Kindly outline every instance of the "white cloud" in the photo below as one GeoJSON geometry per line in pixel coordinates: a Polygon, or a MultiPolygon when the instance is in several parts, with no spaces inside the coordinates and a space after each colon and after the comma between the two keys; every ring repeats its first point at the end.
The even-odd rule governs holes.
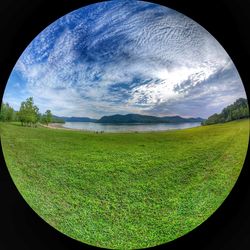
{"type": "MultiPolygon", "coordinates": [[[[210,103],[206,107],[220,107],[220,103],[226,103],[234,97],[244,94],[244,88],[230,58],[217,41],[205,30],[195,22],[181,14],[164,7],[150,8],[138,12],[138,8],[145,6],[149,3],[133,1],[129,3],[117,2],[113,3],[101,3],[91,7],[93,11],[88,13],[80,9],[62,18],[47,28],[33,41],[20,58],[14,69],[21,73],[26,82],[25,89],[28,94],[33,96],[41,110],[49,108],[55,113],[59,115],[89,116],[98,117],[105,114],[120,113],[132,113],[158,112],[163,114],[162,108],[165,104],[165,114],[173,112],[180,112],[179,103],[189,103],[195,110],[194,103],[200,108],[200,104],[195,101],[202,97],[220,95],[216,102],[210,103]],[[219,78],[223,76],[223,71],[232,70],[233,76],[226,81],[218,78],[216,83],[204,84],[212,77],[220,72],[219,78]],[[239,94],[233,94],[225,89],[229,86],[237,86],[239,94]],[[166,108],[169,103],[171,107],[177,107],[176,111],[166,108]],[[116,90],[111,89],[117,86],[116,90]]],[[[188,115],[188,110],[182,115],[188,115]]],[[[236,91],[235,87],[230,91],[236,91]]]]}

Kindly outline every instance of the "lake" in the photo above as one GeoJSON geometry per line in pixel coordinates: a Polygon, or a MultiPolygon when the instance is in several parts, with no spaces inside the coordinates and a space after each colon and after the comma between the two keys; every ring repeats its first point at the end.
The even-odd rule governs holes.
{"type": "Polygon", "coordinates": [[[66,128],[85,130],[92,131],[117,132],[136,131],[140,132],[149,131],[160,131],[178,129],[182,129],[200,126],[201,124],[200,122],[178,123],[170,123],[148,124],[107,124],[103,123],[85,122],[67,122],[62,126],[66,128]]]}

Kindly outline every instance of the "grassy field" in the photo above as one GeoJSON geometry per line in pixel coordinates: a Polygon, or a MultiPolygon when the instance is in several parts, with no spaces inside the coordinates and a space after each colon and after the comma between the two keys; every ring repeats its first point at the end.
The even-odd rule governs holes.
{"type": "Polygon", "coordinates": [[[85,243],[101,247],[129,249],[153,246],[170,241],[188,232],[203,222],[218,208],[229,193],[238,177],[244,161],[248,145],[249,135],[249,120],[242,120],[228,123],[167,132],[131,133],[110,133],[98,134],[87,132],[41,128],[32,128],[22,127],[18,124],[0,123],[1,141],[6,162],[12,177],[17,187],[27,202],[40,216],[57,229],[70,236],[85,243]]]}

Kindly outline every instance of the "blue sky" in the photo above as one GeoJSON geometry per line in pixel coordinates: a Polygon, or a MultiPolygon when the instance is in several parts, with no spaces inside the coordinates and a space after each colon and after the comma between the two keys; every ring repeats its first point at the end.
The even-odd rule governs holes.
{"type": "Polygon", "coordinates": [[[160,116],[171,115],[180,115],[186,117],[207,117],[235,101],[239,97],[246,97],[244,88],[235,66],[228,55],[218,42],[203,28],[191,19],[176,11],[159,5],[141,1],[108,1],[87,6],[70,13],[57,20],[41,32],[28,46],[18,60],[9,78],[4,94],[3,101],[8,103],[18,110],[21,102],[30,96],[34,97],[35,104],[39,107],[41,113],[50,108],[53,114],[68,116],[83,116],[98,118],[104,115],[135,113],[160,116]]]}

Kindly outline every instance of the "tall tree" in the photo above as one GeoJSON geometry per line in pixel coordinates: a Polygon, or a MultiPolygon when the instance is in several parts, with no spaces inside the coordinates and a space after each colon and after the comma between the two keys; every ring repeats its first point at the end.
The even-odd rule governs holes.
{"type": "Polygon", "coordinates": [[[22,125],[30,126],[33,125],[33,126],[38,122],[39,118],[39,110],[37,106],[35,105],[32,97],[30,97],[25,100],[27,101],[22,102],[21,105],[20,109],[18,113],[19,120],[21,121],[22,125]]]}
{"type": "Polygon", "coordinates": [[[52,115],[51,110],[46,110],[45,115],[44,113],[42,121],[48,125],[50,122],[51,124],[52,119],[52,115]]]}

